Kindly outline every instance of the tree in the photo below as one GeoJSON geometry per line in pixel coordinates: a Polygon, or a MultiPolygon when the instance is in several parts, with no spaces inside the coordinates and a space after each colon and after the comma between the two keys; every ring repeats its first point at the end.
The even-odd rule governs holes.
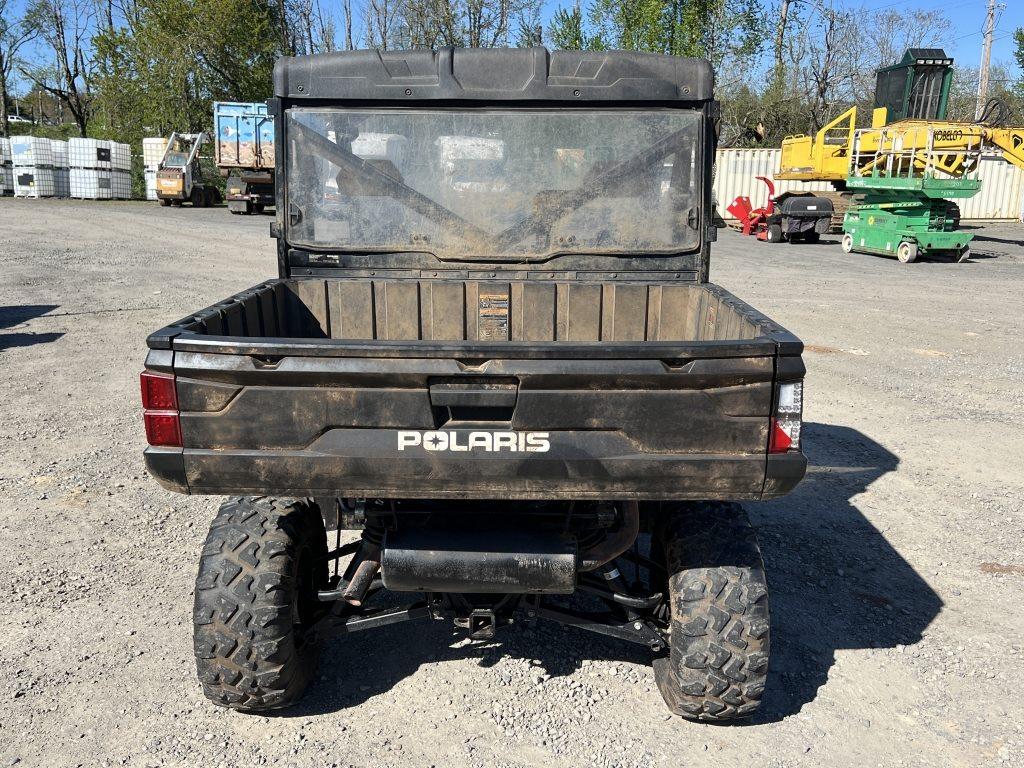
{"type": "Polygon", "coordinates": [[[756,0],[593,0],[585,16],[577,2],[571,10],[560,8],[554,13],[549,31],[552,43],[558,48],[613,48],[709,58],[718,68],[737,53],[756,51],[763,36],[763,14],[756,0]]]}
{"type": "Polygon", "coordinates": [[[1015,57],[1018,67],[1022,70],[1017,80],[1016,86],[1016,90],[1020,98],[1024,100],[1024,27],[1020,27],[1014,32],[1015,50],[1015,57]]]}
{"type": "Polygon", "coordinates": [[[850,31],[859,36],[852,47],[855,52],[854,100],[865,107],[873,103],[876,70],[891,65],[901,58],[907,49],[914,48],[943,47],[943,43],[953,39],[953,23],[939,10],[908,10],[882,9],[871,14],[866,24],[857,25],[850,31]]]}
{"type": "Polygon", "coordinates": [[[96,6],[89,0],[32,0],[27,10],[24,24],[49,46],[54,56],[54,67],[32,68],[19,67],[20,71],[37,85],[54,95],[70,113],[81,135],[86,137],[90,115],[90,97],[91,51],[89,44],[90,28],[95,16],[96,6]],[[53,72],[53,86],[45,75],[49,71],[53,72]]]}
{"type": "Polygon", "coordinates": [[[366,0],[365,7],[365,36],[364,43],[367,48],[374,48],[384,50],[394,47],[399,19],[398,0],[366,0]]]}
{"type": "Polygon", "coordinates": [[[549,40],[555,48],[563,50],[583,50],[598,47],[596,39],[587,35],[583,14],[578,1],[570,11],[560,7],[552,17],[549,28],[549,40]]]}
{"type": "MultiPolygon", "coordinates": [[[[283,53],[277,3],[266,0],[138,0],[135,14],[123,18],[121,26],[99,32],[95,38],[97,66],[94,78],[96,110],[106,116],[106,130],[132,142],[145,135],[204,130],[210,126],[213,100],[263,101],[272,95],[272,72],[275,59],[283,53]]],[[[306,40],[294,27],[289,27],[289,41],[306,40]]],[[[315,45],[320,45],[322,39],[313,19],[315,45]]]]}
{"type": "Polygon", "coordinates": [[[332,16],[325,14],[320,0],[295,0],[293,7],[294,20],[292,49],[299,54],[312,54],[329,52],[336,49],[336,35],[335,22],[332,16]]]}
{"type": "Polygon", "coordinates": [[[9,137],[8,103],[10,96],[9,89],[14,70],[19,63],[19,51],[34,35],[34,30],[21,19],[16,19],[10,0],[0,0],[0,136],[9,137]]]}
{"type": "Polygon", "coordinates": [[[855,69],[846,33],[856,24],[851,13],[836,8],[830,1],[820,7],[816,20],[813,37],[807,36],[807,64],[804,75],[805,99],[810,118],[811,130],[815,133],[836,115],[836,104],[841,101],[841,88],[853,76],[855,69]]]}
{"type": "Polygon", "coordinates": [[[769,92],[777,98],[781,94],[785,81],[785,63],[784,59],[786,27],[789,20],[789,10],[792,0],[781,0],[775,24],[775,29],[773,49],[773,64],[769,92]]]}
{"type": "Polygon", "coordinates": [[[370,48],[388,49],[425,48],[443,46],[485,48],[510,45],[510,43],[527,44],[532,38],[540,12],[541,0],[366,0],[365,45],[370,48]]]}

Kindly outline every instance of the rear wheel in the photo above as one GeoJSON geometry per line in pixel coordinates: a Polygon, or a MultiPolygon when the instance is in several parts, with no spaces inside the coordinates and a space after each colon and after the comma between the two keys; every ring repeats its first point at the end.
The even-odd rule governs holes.
{"type": "Polygon", "coordinates": [[[902,263],[912,263],[916,261],[918,257],[918,247],[917,243],[909,241],[902,241],[897,249],[897,258],[902,263]]]}
{"type": "Polygon", "coordinates": [[[198,208],[204,206],[205,196],[202,188],[198,187],[193,187],[190,196],[190,201],[193,207],[198,208]]]}
{"type": "Polygon", "coordinates": [[[211,187],[209,188],[205,188],[204,195],[204,207],[209,207],[214,206],[218,202],[217,197],[217,191],[211,187]]]}
{"type": "Polygon", "coordinates": [[[781,226],[777,224],[769,224],[767,228],[766,238],[768,242],[773,243],[783,242],[783,235],[781,226]]]}
{"type": "Polygon", "coordinates": [[[769,619],[767,586],[757,538],[741,506],[728,503],[684,504],[667,515],[660,532],[667,567],[670,608],[670,655],[654,660],[655,680],[670,710],[684,718],[702,721],[725,721],[751,716],[759,705],[765,687],[769,653],[769,619]]]}
{"type": "Polygon", "coordinates": [[[308,630],[326,609],[317,600],[317,591],[326,585],[328,577],[326,535],[319,509],[307,501],[264,498],[233,498],[222,504],[206,539],[196,583],[194,611],[194,646],[198,675],[207,698],[221,706],[250,711],[284,708],[300,698],[313,675],[318,657],[318,645],[305,641],[308,630]]]}
{"type": "Polygon", "coordinates": [[[169,207],[172,203],[173,202],[169,199],[159,199],[159,202],[160,206],[165,207],[169,207]]]}
{"type": "Polygon", "coordinates": [[[853,248],[853,241],[852,236],[848,233],[844,233],[841,239],[841,247],[844,253],[848,254],[852,252],[853,248]]]}

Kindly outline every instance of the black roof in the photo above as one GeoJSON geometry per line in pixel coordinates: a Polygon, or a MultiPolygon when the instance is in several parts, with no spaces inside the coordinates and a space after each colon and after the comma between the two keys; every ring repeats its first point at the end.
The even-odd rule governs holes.
{"type": "Polygon", "coordinates": [[[682,102],[711,100],[714,76],[707,60],[626,51],[553,51],[537,47],[525,49],[456,49],[393,51],[359,50],[280,59],[274,69],[275,95],[293,100],[410,101],[433,100],[493,102],[576,102],[599,101],[628,102],[682,102]]]}
{"type": "Polygon", "coordinates": [[[906,50],[901,59],[886,67],[879,68],[878,72],[886,72],[892,70],[901,69],[913,65],[920,60],[932,60],[945,61],[951,63],[952,59],[945,53],[944,49],[938,48],[911,48],[906,50]]]}

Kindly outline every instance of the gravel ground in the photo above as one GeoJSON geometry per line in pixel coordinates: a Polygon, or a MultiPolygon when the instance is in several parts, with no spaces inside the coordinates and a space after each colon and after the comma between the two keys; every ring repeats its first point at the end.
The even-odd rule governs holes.
{"type": "Polygon", "coordinates": [[[0,613],[0,765],[61,766],[526,766],[1024,766],[1024,621],[1020,612],[1024,574],[1024,361],[1020,310],[1024,283],[1024,226],[1002,225],[979,229],[972,262],[901,265],[885,258],[842,254],[837,244],[769,246],[724,231],[714,251],[712,278],[801,336],[808,346],[806,447],[813,466],[801,487],[786,499],[748,506],[761,534],[772,589],[773,655],[766,704],[752,724],[729,727],[697,725],[667,716],[644,655],[630,646],[554,625],[513,628],[486,645],[463,641],[443,622],[401,625],[329,644],[311,692],[298,708],[270,718],[220,710],[203,700],[193,672],[190,621],[193,579],[201,543],[219,499],[168,494],[145,475],[137,378],[148,332],[273,274],[275,265],[267,218],[232,217],[224,210],[159,209],[155,204],[4,200],[0,201],[0,493],[0,562],[9,586],[0,613]]]}

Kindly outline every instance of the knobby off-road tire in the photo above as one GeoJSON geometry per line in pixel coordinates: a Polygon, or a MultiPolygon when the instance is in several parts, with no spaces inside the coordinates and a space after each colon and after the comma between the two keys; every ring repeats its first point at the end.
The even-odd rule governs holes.
{"type": "Polygon", "coordinates": [[[305,500],[258,498],[233,498],[223,503],[207,535],[196,584],[194,608],[194,646],[198,675],[206,697],[221,706],[250,711],[283,708],[297,701],[307,687],[317,663],[318,646],[303,640],[304,632],[324,611],[315,594],[328,580],[326,533],[318,509],[305,500]]]}
{"type": "Polygon", "coordinates": [[[671,614],[669,655],[653,662],[657,685],[670,709],[684,718],[701,721],[727,721],[751,716],[759,705],[765,687],[769,653],[769,612],[765,572],[756,536],[741,506],[728,503],[681,504],[665,517],[660,535],[664,547],[671,614]]]}

